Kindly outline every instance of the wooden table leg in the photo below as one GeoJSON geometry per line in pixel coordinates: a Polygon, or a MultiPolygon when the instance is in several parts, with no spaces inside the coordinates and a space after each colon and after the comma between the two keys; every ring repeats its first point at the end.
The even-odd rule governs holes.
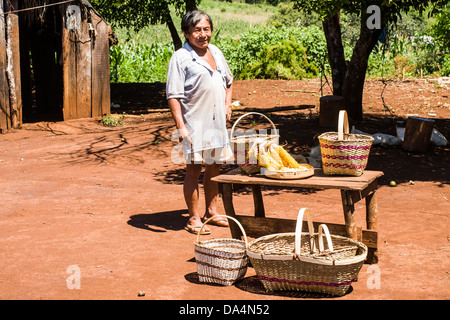
{"type": "Polygon", "coordinates": [[[252,185],[252,191],[254,203],[254,216],[257,217],[265,217],[265,212],[264,205],[262,197],[261,186],[259,185],[252,185]]]}
{"type": "MultiPolygon", "coordinates": [[[[377,201],[376,194],[377,193],[373,192],[367,196],[366,199],[366,219],[367,229],[377,231],[378,229],[378,224],[377,222],[378,218],[377,201]]],[[[377,263],[378,261],[378,251],[376,250],[370,250],[368,253],[368,257],[367,259],[369,263],[377,263]]]]}
{"type": "Polygon", "coordinates": [[[366,197],[366,217],[367,229],[372,230],[377,230],[378,228],[378,222],[377,224],[378,216],[377,203],[376,194],[377,193],[373,192],[366,197]]]}
{"type": "MultiPolygon", "coordinates": [[[[222,193],[222,199],[225,211],[226,214],[233,217],[237,217],[236,216],[232,199],[233,195],[233,185],[231,184],[220,184],[220,188],[222,193]]],[[[241,239],[242,235],[242,233],[240,229],[234,222],[230,221],[229,225],[230,227],[230,231],[233,238],[237,239],[241,239]]]]}
{"type": "Polygon", "coordinates": [[[355,219],[353,213],[354,215],[354,206],[352,198],[350,194],[350,193],[345,190],[341,190],[341,195],[343,207],[345,222],[346,229],[348,237],[355,240],[358,240],[358,236],[355,219]]]}

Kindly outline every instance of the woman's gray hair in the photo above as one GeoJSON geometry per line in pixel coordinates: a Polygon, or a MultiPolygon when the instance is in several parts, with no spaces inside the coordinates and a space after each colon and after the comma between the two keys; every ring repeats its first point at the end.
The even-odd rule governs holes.
{"type": "Polygon", "coordinates": [[[182,19],[181,26],[182,31],[186,33],[189,33],[191,25],[193,27],[194,27],[198,24],[203,17],[205,17],[207,21],[208,21],[210,25],[211,31],[213,31],[213,24],[211,18],[204,12],[200,10],[194,10],[187,13],[186,13],[182,19]]]}

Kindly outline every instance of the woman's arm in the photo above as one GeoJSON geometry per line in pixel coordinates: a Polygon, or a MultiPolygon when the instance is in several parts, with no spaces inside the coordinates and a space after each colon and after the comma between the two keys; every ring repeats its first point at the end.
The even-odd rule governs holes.
{"type": "Polygon", "coordinates": [[[231,103],[232,105],[232,99],[233,83],[231,83],[229,87],[228,86],[226,90],[225,101],[226,118],[229,122],[231,120],[232,108],[231,103]]]}

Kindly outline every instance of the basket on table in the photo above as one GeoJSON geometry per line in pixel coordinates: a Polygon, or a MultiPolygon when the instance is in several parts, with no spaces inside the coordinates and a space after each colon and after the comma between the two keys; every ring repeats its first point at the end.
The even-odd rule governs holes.
{"type": "Polygon", "coordinates": [[[311,215],[308,209],[304,208],[299,211],[295,233],[282,233],[269,235],[258,238],[249,243],[247,250],[247,254],[254,268],[266,291],[288,290],[312,292],[341,296],[347,292],[352,282],[356,281],[359,272],[367,256],[367,248],[363,243],[344,237],[330,234],[326,225],[320,224],[318,233],[314,233],[311,215]],[[301,233],[304,213],[308,216],[308,233],[301,233]],[[327,239],[328,249],[324,250],[323,241],[324,235],[327,239]]]}
{"type": "Polygon", "coordinates": [[[261,170],[256,156],[258,152],[258,145],[265,142],[270,141],[278,142],[279,135],[276,134],[277,130],[273,122],[265,115],[257,112],[249,112],[238,118],[232,127],[230,134],[230,143],[233,150],[236,161],[242,171],[248,174],[257,173],[261,170]],[[271,125],[274,133],[271,134],[257,133],[253,130],[252,131],[234,136],[236,125],[245,117],[253,114],[260,115],[267,119],[271,125]],[[250,150],[254,150],[253,154],[252,156],[250,150]]]}
{"type": "Polygon", "coordinates": [[[345,110],[339,111],[338,132],[327,132],[322,134],[318,137],[321,149],[323,172],[327,175],[343,175],[360,176],[366,168],[370,151],[374,138],[370,136],[361,134],[350,134],[347,114],[345,110]]]}
{"type": "Polygon", "coordinates": [[[246,273],[248,264],[248,258],[246,254],[246,249],[248,245],[246,233],[239,221],[229,216],[223,215],[217,215],[206,220],[198,233],[195,245],[195,256],[199,278],[200,282],[214,283],[229,286],[244,277],[246,273]],[[199,241],[199,237],[205,225],[212,219],[218,217],[225,217],[236,222],[244,236],[244,240],[232,239],[215,239],[203,241],[199,241]]]}

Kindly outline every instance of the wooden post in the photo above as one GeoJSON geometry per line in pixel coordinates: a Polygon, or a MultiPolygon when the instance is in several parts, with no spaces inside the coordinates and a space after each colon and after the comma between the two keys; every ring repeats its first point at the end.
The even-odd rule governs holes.
{"type": "MultiPolygon", "coordinates": [[[[19,19],[16,13],[11,13],[6,15],[6,72],[9,86],[10,108],[11,127],[16,128],[21,125],[22,117],[22,104],[21,93],[20,70],[20,53],[19,30],[19,19]]],[[[9,0],[5,6],[6,11],[12,11],[18,8],[18,0],[9,0]]]]}
{"type": "Polygon", "coordinates": [[[407,151],[418,152],[426,152],[428,149],[433,128],[434,120],[425,118],[413,117],[408,117],[405,130],[404,141],[402,145],[402,148],[407,151]]]}
{"type": "MultiPolygon", "coordinates": [[[[62,40],[63,78],[63,120],[75,119],[77,116],[76,112],[77,106],[77,100],[76,55],[76,42],[77,38],[76,35],[77,29],[68,29],[68,15],[65,13],[63,20],[61,31],[62,40]]],[[[66,5],[66,11],[68,6],[66,5]]]]}
{"type": "MultiPolygon", "coordinates": [[[[10,120],[10,114],[9,91],[8,80],[5,72],[0,72],[0,133],[4,133],[9,129],[11,125],[10,120]]],[[[7,66],[6,59],[6,51],[5,20],[5,16],[3,15],[4,9],[4,5],[3,0],[0,0],[0,70],[5,71],[7,66]]]]}
{"type": "Polygon", "coordinates": [[[338,120],[339,110],[345,110],[343,97],[335,95],[331,95],[327,96],[320,97],[320,109],[319,126],[324,127],[331,127],[337,129],[338,124],[338,120]]]}

